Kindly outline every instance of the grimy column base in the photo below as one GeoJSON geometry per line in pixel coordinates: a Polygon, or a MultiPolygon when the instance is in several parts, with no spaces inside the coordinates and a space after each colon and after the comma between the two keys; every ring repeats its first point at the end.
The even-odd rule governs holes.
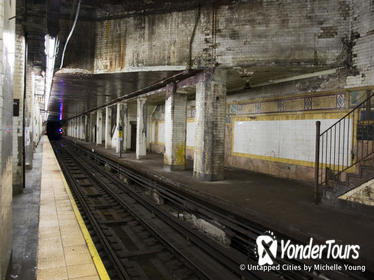
{"type": "Polygon", "coordinates": [[[138,160],[146,159],[147,157],[147,155],[137,155],[136,158],[138,160]]]}
{"type": "Polygon", "coordinates": [[[170,165],[164,164],[164,170],[171,171],[182,171],[186,169],[184,165],[170,165]]]}
{"type": "Polygon", "coordinates": [[[193,172],[193,176],[200,180],[201,181],[219,181],[224,180],[224,174],[210,174],[198,172],[193,172]]]}

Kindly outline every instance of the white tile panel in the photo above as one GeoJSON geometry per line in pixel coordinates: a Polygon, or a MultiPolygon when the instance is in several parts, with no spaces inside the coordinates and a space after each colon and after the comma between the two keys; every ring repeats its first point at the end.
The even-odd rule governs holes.
{"type": "MultiPolygon", "coordinates": [[[[234,121],[234,127],[233,152],[237,153],[287,159],[314,162],[315,156],[315,126],[316,120],[312,119],[308,120],[282,120],[260,121],[234,121]]],[[[347,130],[348,124],[347,120],[345,132],[347,136],[343,147],[343,139],[338,147],[327,145],[328,152],[336,150],[336,158],[339,151],[341,159],[344,151],[346,157],[347,151],[350,152],[351,138],[352,132],[347,130]]],[[[321,132],[339,120],[337,119],[326,119],[321,121],[321,132]]],[[[349,119],[349,126],[352,127],[352,123],[349,119]]],[[[343,127],[341,127],[341,134],[343,134],[343,127]]]]}

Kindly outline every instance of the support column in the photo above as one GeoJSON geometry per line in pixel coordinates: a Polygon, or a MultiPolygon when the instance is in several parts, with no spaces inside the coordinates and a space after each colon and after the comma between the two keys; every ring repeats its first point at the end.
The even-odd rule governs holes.
{"type": "Polygon", "coordinates": [[[91,123],[90,138],[90,142],[92,143],[96,143],[96,135],[95,130],[96,118],[95,113],[91,113],[91,123]]]}
{"type": "Polygon", "coordinates": [[[96,131],[96,144],[102,144],[102,117],[103,119],[102,113],[102,109],[98,109],[97,112],[96,131]]]}
{"type": "Polygon", "coordinates": [[[197,83],[196,90],[196,119],[194,158],[194,176],[202,180],[222,180],[224,177],[224,158],[225,126],[226,87],[226,74],[224,70],[214,70],[205,72],[202,80],[197,83]]]}
{"type": "Polygon", "coordinates": [[[122,151],[125,152],[126,152],[128,145],[129,147],[129,143],[131,140],[129,137],[129,130],[130,128],[128,114],[128,105],[127,103],[123,103],[122,107],[123,119],[123,138],[124,136],[123,142],[123,146],[122,151]]]}
{"type": "Polygon", "coordinates": [[[171,170],[181,170],[185,169],[186,155],[186,121],[187,101],[187,97],[185,94],[177,93],[175,84],[171,84],[167,86],[165,106],[165,143],[164,164],[171,170]]]}
{"type": "Polygon", "coordinates": [[[118,136],[116,146],[116,153],[119,153],[121,148],[121,142],[123,142],[123,117],[122,110],[123,104],[119,103],[117,103],[116,107],[117,111],[116,118],[116,127],[118,134],[118,136]],[[121,136],[119,132],[120,132],[120,127],[122,127],[122,141],[120,136],[121,136]]]}
{"type": "Polygon", "coordinates": [[[77,138],[78,140],[79,136],[79,129],[80,131],[79,126],[79,117],[77,117],[75,118],[76,126],[76,133],[75,138],[77,138]]]}
{"type": "Polygon", "coordinates": [[[84,134],[83,129],[83,124],[84,120],[83,116],[80,116],[79,119],[79,139],[82,140],[83,140],[83,132],[84,134]]]}
{"type": "Polygon", "coordinates": [[[105,148],[111,148],[111,140],[112,142],[111,135],[111,126],[112,110],[108,105],[106,108],[105,125],[105,148]]]}
{"type": "Polygon", "coordinates": [[[78,140],[79,136],[79,118],[75,118],[75,123],[76,129],[75,138],[77,138],[78,140]]]}
{"type": "Polygon", "coordinates": [[[81,140],[85,140],[85,116],[81,116],[81,138],[80,136],[81,140]]]}
{"type": "Polygon", "coordinates": [[[82,123],[82,119],[80,115],[77,119],[77,138],[80,139],[81,139],[81,133],[82,123]]]}
{"type": "Polygon", "coordinates": [[[32,122],[33,116],[33,112],[32,108],[34,92],[34,79],[33,68],[30,63],[27,63],[26,76],[26,97],[25,104],[26,108],[24,119],[25,117],[25,128],[24,126],[25,134],[25,165],[27,169],[32,169],[33,155],[33,145],[32,141],[33,137],[32,122]]]}
{"type": "Polygon", "coordinates": [[[74,138],[77,138],[78,132],[78,123],[77,118],[74,118],[74,138]]]}
{"type": "Polygon", "coordinates": [[[137,129],[136,134],[137,132],[136,139],[136,159],[140,159],[146,156],[146,127],[147,129],[146,120],[147,122],[146,114],[147,110],[146,109],[146,98],[141,98],[140,96],[137,100],[137,129]]]}
{"type": "Polygon", "coordinates": [[[88,114],[86,115],[84,115],[84,135],[83,140],[87,142],[89,142],[89,138],[90,126],[90,115],[88,114]]]}

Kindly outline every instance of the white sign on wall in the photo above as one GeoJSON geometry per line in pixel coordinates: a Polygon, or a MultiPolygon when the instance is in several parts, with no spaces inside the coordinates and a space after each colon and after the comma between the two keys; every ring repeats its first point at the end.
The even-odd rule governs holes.
{"type": "MultiPolygon", "coordinates": [[[[233,153],[268,157],[303,161],[314,162],[315,158],[315,126],[316,120],[312,119],[308,120],[286,120],[242,121],[233,121],[233,153]]],[[[345,140],[345,143],[340,143],[338,152],[338,147],[335,148],[342,158],[344,152],[349,151],[351,144],[351,131],[346,130],[345,139],[349,139],[349,141],[345,140]]],[[[339,119],[325,119],[321,121],[321,132],[335,123],[339,119]]],[[[334,150],[334,146],[326,148],[330,149],[334,150]]],[[[352,127],[352,122],[350,119],[350,127],[352,127]]]]}

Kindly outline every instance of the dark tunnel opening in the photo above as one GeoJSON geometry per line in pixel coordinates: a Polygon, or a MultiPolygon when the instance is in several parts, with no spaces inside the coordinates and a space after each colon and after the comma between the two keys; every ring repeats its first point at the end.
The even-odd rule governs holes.
{"type": "Polygon", "coordinates": [[[62,122],[60,121],[48,121],[47,126],[47,134],[49,139],[52,140],[59,140],[63,134],[64,132],[62,126],[62,122]]]}

